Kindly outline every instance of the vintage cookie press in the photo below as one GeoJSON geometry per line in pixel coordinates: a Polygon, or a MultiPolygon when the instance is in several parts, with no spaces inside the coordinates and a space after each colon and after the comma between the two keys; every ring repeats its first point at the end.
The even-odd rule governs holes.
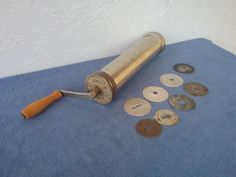
{"type": "Polygon", "coordinates": [[[84,93],[74,92],[62,90],[57,90],[48,96],[34,102],[24,108],[21,112],[24,118],[28,119],[37,115],[45,109],[54,102],[64,96],[67,96],[76,98],[80,98],[82,97],[91,99],[101,104],[107,104],[111,102],[113,97],[122,86],[147,62],[155,55],[160,53],[164,49],[165,45],[165,40],[162,35],[156,32],[152,32],[147,34],[133,46],[121,55],[108,64],[103,68],[99,71],[87,76],[85,83],[88,92],[84,93]]]}

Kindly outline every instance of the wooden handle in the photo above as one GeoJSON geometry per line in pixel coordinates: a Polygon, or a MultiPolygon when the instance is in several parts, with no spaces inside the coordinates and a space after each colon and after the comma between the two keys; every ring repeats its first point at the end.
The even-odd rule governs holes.
{"type": "Polygon", "coordinates": [[[59,91],[57,90],[55,91],[48,96],[40,99],[30,104],[24,108],[21,112],[22,116],[27,119],[29,119],[39,114],[49,106],[57,100],[61,98],[62,97],[62,93],[59,91]]]}

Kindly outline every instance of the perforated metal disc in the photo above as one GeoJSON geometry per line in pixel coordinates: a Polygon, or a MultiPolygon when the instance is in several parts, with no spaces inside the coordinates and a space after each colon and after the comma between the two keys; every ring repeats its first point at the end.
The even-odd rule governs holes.
{"type": "Polygon", "coordinates": [[[173,68],[174,70],[180,73],[187,74],[193,73],[195,69],[194,68],[194,67],[188,64],[180,63],[179,64],[175,64],[173,68]]]}
{"type": "Polygon", "coordinates": [[[144,120],[140,120],[136,125],[136,131],[140,134],[146,137],[152,137],[159,136],[161,132],[161,128],[160,124],[155,121],[157,120],[151,119],[142,119],[144,120]]]}
{"type": "Polygon", "coordinates": [[[154,116],[155,119],[159,124],[167,126],[172,126],[178,123],[179,121],[179,117],[176,113],[169,109],[161,109],[157,111],[156,112],[154,116]]]}
{"type": "Polygon", "coordinates": [[[189,110],[194,109],[196,105],[194,101],[195,100],[193,100],[190,98],[184,95],[174,95],[169,97],[169,102],[172,107],[178,110],[182,110],[186,111],[189,110]]]}
{"type": "Polygon", "coordinates": [[[163,88],[155,86],[149,86],[151,87],[146,87],[143,91],[143,96],[148,100],[154,102],[161,102],[166,100],[167,98],[168,100],[168,95],[169,95],[167,91],[163,88]]]}
{"type": "Polygon", "coordinates": [[[93,75],[89,75],[86,79],[86,81],[85,81],[88,92],[94,91],[96,89],[94,88],[99,88],[102,92],[102,93],[96,96],[93,100],[101,104],[107,104],[111,102],[113,95],[113,91],[106,79],[107,78],[105,78],[101,76],[96,74],[91,74],[93,75]]]}
{"type": "Polygon", "coordinates": [[[191,95],[196,96],[204,96],[208,94],[208,88],[202,84],[201,83],[197,83],[191,82],[193,83],[187,83],[183,85],[184,90],[191,95]]]}
{"type": "Polygon", "coordinates": [[[128,100],[124,103],[124,110],[129,114],[135,116],[143,116],[147,114],[151,111],[151,106],[149,102],[143,99],[139,98],[132,98],[128,100]]]}
{"type": "Polygon", "coordinates": [[[162,76],[161,74],[160,81],[161,83],[166,86],[173,87],[178,87],[182,85],[183,84],[183,80],[182,77],[179,76],[175,74],[163,74],[162,76]]]}

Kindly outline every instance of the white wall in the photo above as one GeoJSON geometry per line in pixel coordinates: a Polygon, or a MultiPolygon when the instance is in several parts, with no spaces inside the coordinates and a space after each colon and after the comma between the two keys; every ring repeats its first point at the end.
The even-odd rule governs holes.
{"type": "Polygon", "coordinates": [[[236,54],[236,0],[43,0],[0,0],[0,77],[18,74],[82,61],[90,59],[119,54],[146,32],[151,31],[158,31],[164,35],[168,43],[172,43],[189,39],[201,37],[208,38],[218,45],[236,54]]]}

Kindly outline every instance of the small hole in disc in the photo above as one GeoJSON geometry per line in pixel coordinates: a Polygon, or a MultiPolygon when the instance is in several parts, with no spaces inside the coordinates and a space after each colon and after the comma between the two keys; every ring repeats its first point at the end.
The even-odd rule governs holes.
{"type": "Polygon", "coordinates": [[[178,104],[183,105],[185,105],[187,103],[183,100],[178,100],[178,104]]]}
{"type": "Polygon", "coordinates": [[[197,91],[201,90],[197,87],[192,88],[196,91],[197,91]]]}
{"type": "Polygon", "coordinates": [[[162,119],[170,119],[171,117],[171,115],[167,114],[166,114],[162,116],[162,119]]]}

